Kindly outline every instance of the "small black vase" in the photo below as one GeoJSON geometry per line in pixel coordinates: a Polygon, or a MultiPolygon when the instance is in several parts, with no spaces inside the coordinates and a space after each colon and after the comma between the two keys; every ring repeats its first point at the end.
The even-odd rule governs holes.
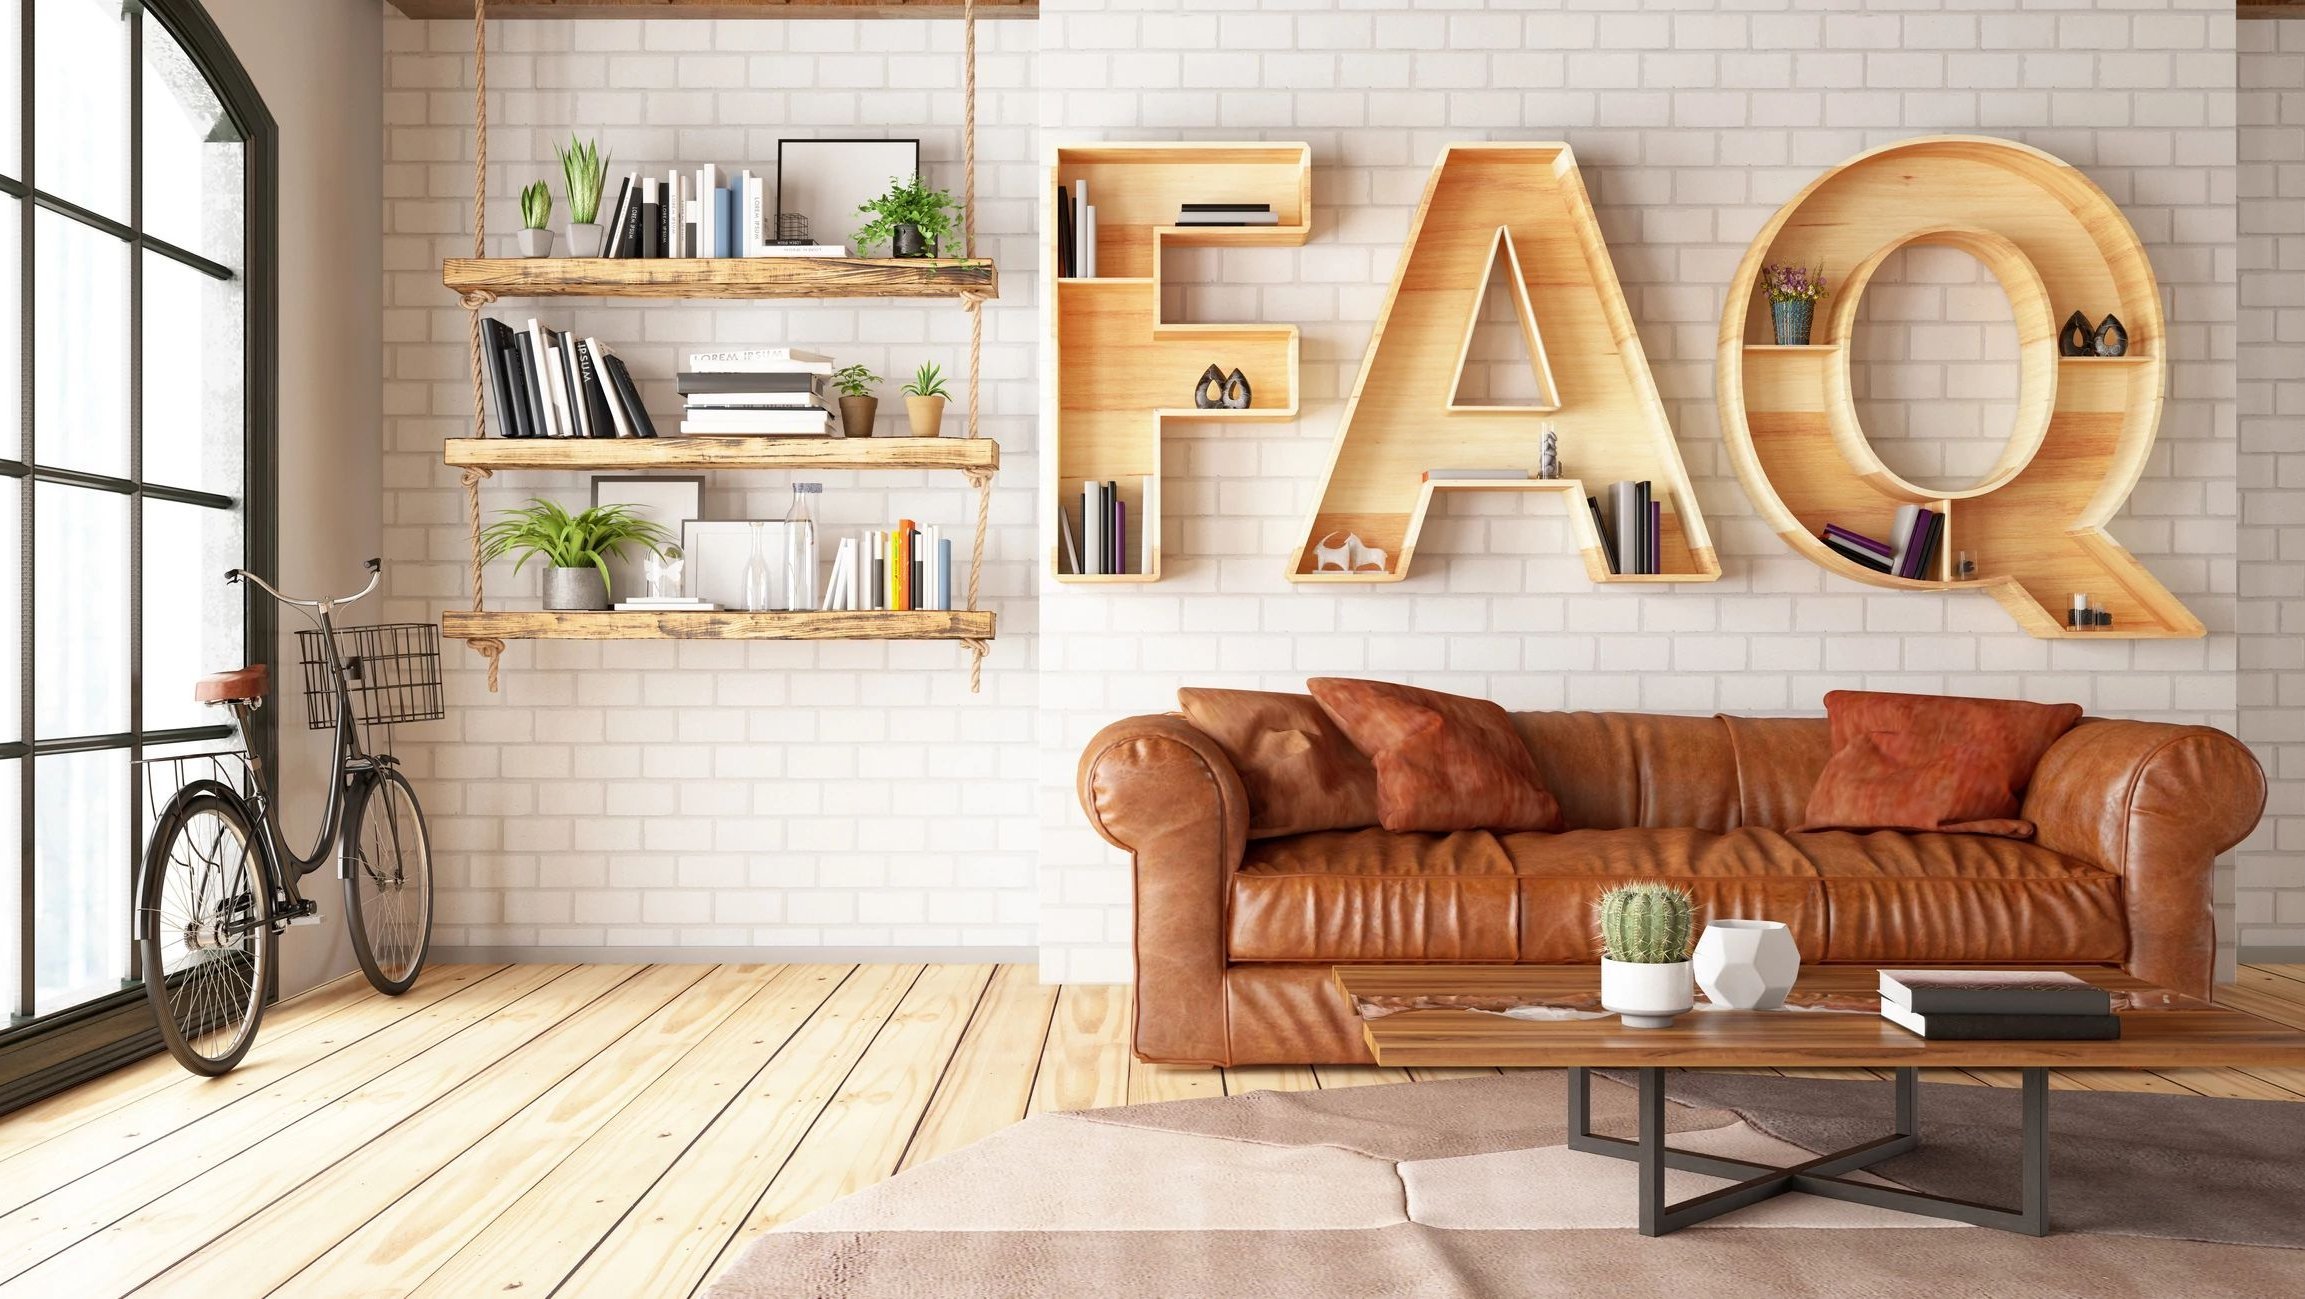
{"type": "Polygon", "coordinates": [[[2095,354],[2095,335],[2086,317],[2077,309],[2068,319],[2058,336],[2060,354],[2064,356],[2086,356],[2095,354]]]}
{"type": "Polygon", "coordinates": [[[1195,407],[1201,409],[1216,409],[1225,406],[1226,388],[1226,379],[1223,371],[1216,364],[1211,364],[1204,372],[1197,384],[1194,395],[1195,407]]]}
{"type": "Polygon", "coordinates": [[[894,228],[892,236],[892,255],[901,258],[926,258],[934,255],[932,247],[917,224],[899,223],[894,228]]]}
{"type": "Polygon", "coordinates": [[[2125,355],[2129,341],[2127,332],[2115,316],[2109,314],[2099,325],[2094,336],[2094,350],[2096,355],[2104,357],[2119,357],[2125,355]]]}

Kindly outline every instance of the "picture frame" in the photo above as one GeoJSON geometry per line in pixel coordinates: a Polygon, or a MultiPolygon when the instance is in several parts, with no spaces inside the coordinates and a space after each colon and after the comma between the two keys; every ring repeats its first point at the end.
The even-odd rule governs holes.
{"type": "MultiPolygon", "coordinates": [[[[724,609],[741,611],[746,608],[744,575],[750,556],[752,520],[690,520],[682,529],[682,544],[686,560],[683,594],[711,601],[724,609]]],[[[769,570],[771,608],[782,608],[785,602],[784,553],[786,523],[782,521],[760,521],[769,570]]]]}
{"type": "MultiPolygon", "coordinates": [[[[635,514],[661,527],[678,541],[687,523],[702,516],[705,475],[617,475],[595,475],[590,479],[591,506],[622,505],[633,506],[635,514]]],[[[623,600],[646,594],[645,555],[630,553],[609,560],[612,600],[623,600]]]]}
{"type": "Polygon", "coordinates": [[[884,194],[893,178],[919,176],[919,139],[849,139],[779,139],[777,152],[776,215],[795,213],[808,219],[811,242],[818,245],[851,244],[854,232],[867,222],[858,207],[884,194]]]}

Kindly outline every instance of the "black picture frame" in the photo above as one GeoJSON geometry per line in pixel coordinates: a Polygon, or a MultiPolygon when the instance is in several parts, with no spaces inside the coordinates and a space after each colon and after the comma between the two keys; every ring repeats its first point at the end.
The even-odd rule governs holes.
{"type": "Polygon", "coordinates": [[[774,210],[766,217],[772,243],[782,214],[796,210],[792,202],[807,203],[815,210],[799,209],[809,219],[812,244],[845,244],[865,220],[855,209],[857,204],[884,193],[890,178],[907,174],[900,170],[883,177],[873,174],[884,169],[842,152],[862,146],[909,147],[911,177],[920,176],[920,139],[897,137],[867,138],[795,138],[778,140],[774,210]],[[839,197],[821,197],[797,183],[821,166],[830,174],[848,174],[854,182],[841,188],[839,197]],[[853,192],[857,202],[844,201],[853,192]]]}

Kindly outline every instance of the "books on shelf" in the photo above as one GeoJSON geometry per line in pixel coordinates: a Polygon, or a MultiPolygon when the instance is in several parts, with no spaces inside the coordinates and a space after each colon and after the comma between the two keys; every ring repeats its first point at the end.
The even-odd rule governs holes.
{"type": "Polygon", "coordinates": [[[604,240],[601,256],[611,258],[846,257],[849,251],[847,244],[779,245],[772,238],[773,179],[746,168],[730,173],[717,163],[690,168],[671,168],[662,177],[627,172],[617,184],[614,203],[605,203],[599,216],[604,240]]]}
{"type": "Polygon", "coordinates": [[[904,518],[893,529],[871,531],[840,539],[819,605],[820,611],[894,611],[954,609],[954,546],[939,525],[923,526],[904,518]]]}
{"type": "Polygon", "coordinates": [[[2113,1013],[2111,994],[2071,974],[2058,971],[1929,970],[1882,970],[1879,974],[1880,1011],[1885,1019],[1921,1036],[1941,1040],[2117,1040],[2120,1036],[2119,1018],[2113,1013]]]}
{"type": "Polygon", "coordinates": [[[791,348],[765,348],[691,355],[688,369],[679,373],[675,381],[685,403],[681,432],[685,435],[828,436],[834,431],[833,412],[826,394],[833,360],[824,354],[791,348]]]}
{"type": "Polygon", "coordinates": [[[1919,505],[1900,505],[1893,520],[1890,540],[1882,540],[1831,522],[1819,533],[1819,540],[1838,555],[1872,571],[1905,578],[1926,579],[1943,538],[1944,514],[1919,505]]]}
{"type": "Polygon", "coordinates": [[[1655,495],[1651,480],[1611,482],[1585,500],[1600,534],[1603,552],[1612,574],[1653,575],[1662,574],[1662,499],[1655,495]]]}
{"type": "Polygon", "coordinates": [[[1149,573],[1149,540],[1143,519],[1131,509],[1130,496],[1141,507],[1146,498],[1148,480],[1139,478],[1125,495],[1120,480],[1083,480],[1077,497],[1070,499],[1060,492],[1058,511],[1064,571],[1074,575],[1106,576],[1149,573]]]}
{"type": "Polygon", "coordinates": [[[1058,185],[1058,275],[1063,278],[1092,278],[1096,276],[1096,244],[1095,209],[1087,203],[1087,185],[1085,179],[1076,179],[1071,186],[1058,185]]]}
{"type": "Polygon", "coordinates": [[[1227,226],[1278,226],[1278,216],[1268,204],[1230,203],[1183,203],[1176,224],[1180,226],[1220,227],[1227,226]]]}
{"type": "Polygon", "coordinates": [[[522,329],[486,316],[481,321],[484,369],[489,391],[492,429],[479,430],[481,436],[577,438],[656,437],[656,430],[622,360],[596,338],[576,336],[546,327],[532,317],[522,329]]]}

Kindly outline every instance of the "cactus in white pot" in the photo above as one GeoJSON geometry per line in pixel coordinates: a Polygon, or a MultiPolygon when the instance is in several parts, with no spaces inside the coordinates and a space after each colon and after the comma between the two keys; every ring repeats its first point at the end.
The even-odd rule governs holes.
{"type": "Polygon", "coordinates": [[[1646,882],[1617,886],[1604,891],[1598,905],[1602,946],[1601,1000],[1604,1008],[1618,1013],[1624,1026],[1639,1028],[1670,1027],[1674,1016],[1693,1009],[1694,980],[1690,957],[1695,933],[1693,897],[1686,889],[1669,884],[1646,882]]]}

